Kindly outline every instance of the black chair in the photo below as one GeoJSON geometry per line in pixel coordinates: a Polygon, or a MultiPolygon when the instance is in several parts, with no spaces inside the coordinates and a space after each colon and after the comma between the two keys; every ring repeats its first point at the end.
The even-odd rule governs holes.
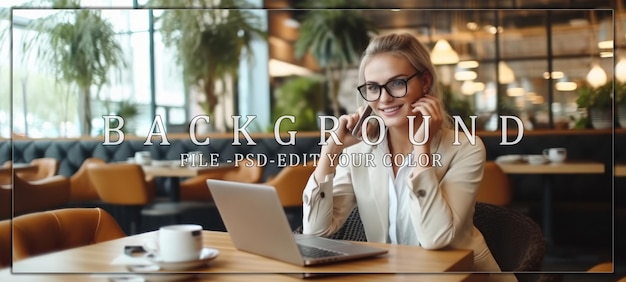
{"type": "MultiPolygon", "coordinates": [[[[360,217],[358,210],[358,207],[355,207],[349,215],[345,222],[340,229],[332,235],[327,238],[342,240],[359,241],[366,242],[367,238],[360,217]]],[[[302,234],[302,226],[301,226],[294,230],[294,233],[298,234],[302,234]]]]}
{"type": "MultiPolygon", "coordinates": [[[[537,273],[517,273],[521,272],[531,272],[540,271],[545,253],[545,246],[542,232],[539,226],[530,218],[516,211],[485,203],[477,202],[475,207],[474,224],[482,233],[495,259],[503,272],[514,272],[519,282],[555,280],[553,278],[537,273]]],[[[366,241],[366,235],[356,207],[351,213],[342,227],[329,238],[358,241],[366,241]]],[[[302,227],[298,227],[294,233],[302,233],[302,227]]]]}

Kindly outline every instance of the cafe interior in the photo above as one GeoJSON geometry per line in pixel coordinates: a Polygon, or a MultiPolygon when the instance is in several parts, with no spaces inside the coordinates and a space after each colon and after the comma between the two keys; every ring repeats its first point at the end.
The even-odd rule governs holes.
{"type": "MultiPolygon", "coordinates": [[[[471,252],[444,257],[441,250],[428,251],[418,246],[391,247],[383,258],[343,263],[341,267],[304,268],[250,255],[234,247],[207,183],[207,178],[275,187],[291,232],[302,233],[303,190],[316,165],[315,157],[333,125],[331,118],[356,111],[363,102],[358,90],[358,63],[367,43],[374,36],[395,33],[410,33],[430,50],[430,58],[438,75],[443,105],[460,127],[482,139],[486,152],[485,170],[477,191],[474,221],[503,272],[513,272],[517,281],[626,281],[626,243],[621,226],[626,222],[626,17],[623,0],[462,0],[440,1],[373,0],[351,1],[252,0],[190,1],[143,0],[11,1],[0,3],[0,247],[0,281],[118,281],[138,275],[144,281],[173,281],[190,278],[199,281],[295,281],[303,277],[283,274],[326,273],[312,280],[486,281],[485,276],[471,272],[471,252]],[[140,245],[160,232],[161,227],[184,224],[201,225],[203,246],[218,249],[220,254],[190,268],[135,270],[118,262],[125,256],[122,246],[140,245]],[[432,264],[402,264],[401,260],[436,261],[432,264]]],[[[356,208],[333,239],[368,241],[356,208]]]]}

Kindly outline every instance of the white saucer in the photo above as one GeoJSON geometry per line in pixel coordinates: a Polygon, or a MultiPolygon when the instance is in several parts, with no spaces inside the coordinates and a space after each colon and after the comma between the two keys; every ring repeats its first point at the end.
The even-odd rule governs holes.
{"type": "Polygon", "coordinates": [[[219,250],[211,248],[203,248],[200,255],[199,259],[190,261],[173,262],[169,262],[163,261],[157,255],[151,254],[147,255],[146,258],[153,263],[157,265],[163,270],[186,270],[196,268],[206,264],[210,261],[216,258],[220,254],[219,250]]]}
{"type": "Polygon", "coordinates": [[[542,155],[528,155],[526,159],[529,164],[535,164],[535,165],[547,163],[549,160],[542,155]]]}
{"type": "Polygon", "coordinates": [[[187,281],[195,277],[197,275],[193,273],[182,273],[184,274],[176,273],[148,273],[152,271],[145,271],[140,269],[136,270],[128,269],[132,272],[137,272],[130,275],[121,275],[109,276],[107,281],[130,281],[153,282],[164,282],[183,281],[187,281]]]}
{"type": "Polygon", "coordinates": [[[512,154],[514,155],[503,155],[496,158],[496,161],[501,162],[507,162],[505,163],[516,162],[521,161],[523,159],[522,155],[518,155],[512,154]]]}

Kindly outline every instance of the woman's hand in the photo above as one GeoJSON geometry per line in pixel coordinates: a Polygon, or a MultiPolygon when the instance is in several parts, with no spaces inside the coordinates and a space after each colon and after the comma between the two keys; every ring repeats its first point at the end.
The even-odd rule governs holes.
{"type": "Polygon", "coordinates": [[[331,161],[331,160],[336,160],[337,156],[341,154],[344,149],[360,142],[361,141],[352,135],[352,131],[364,111],[364,107],[360,107],[355,113],[343,115],[339,117],[339,127],[337,131],[335,131],[338,139],[338,143],[330,136],[326,141],[326,145],[323,145],[321,150],[320,157],[314,172],[314,176],[317,183],[320,183],[324,181],[326,176],[335,172],[336,161],[331,161]]]}
{"type": "MultiPolygon", "coordinates": [[[[329,145],[330,145],[336,148],[332,151],[336,153],[340,152],[344,149],[360,142],[361,140],[360,135],[359,138],[352,135],[352,131],[365,111],[365,107],[359,107],[355,113],[349,114],[345,114],[339,117],[339,127],[336,132],[339,140],[342,144],[340,145],[335,143],[333,139],[329,138],[327,141],[329,145]]],[[[368,128],[372,125],[368,125],[368,128]]]]}
{"type": "MultiPolygon", "coordinates": [[[[420,113],[422,117],[426,116],[430,116],[428,132],[428,139],[424,145],[429,145],[432,138],[441,128],[443,121],[443,115],[440,110],[439,103],[439,99],[430,95],[425,95],[411,105],[413,107],[412,112],[415,113],[420,113]]],[[[425,139],[426,131],[426,124],[425,119],[422,119],[422,122],[417,130],[414,135],[414,140],[417,142],[421,142],[425,139]]]]}

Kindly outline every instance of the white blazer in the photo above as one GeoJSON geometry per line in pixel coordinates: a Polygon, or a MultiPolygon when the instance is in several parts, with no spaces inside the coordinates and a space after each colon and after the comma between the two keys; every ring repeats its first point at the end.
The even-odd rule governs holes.
{"type": "MultiPolygon", "coordinates": [[[[416,230],[420,245],[426,249],[438,249],[447,247],[474,250],[474,271],[499,272],[500,269],[488,248],[482,235],[473,224],[473,219],[476,195],[483,173],[485,158],[485,149],[481,139],[477,136],[473,144],[461,131],[456,145],[454,130],[444,129],[431,140],[431,154],[438,154],[440,158],[439,166],[434,166],[416,175],[409,175],[408,181],[413,192],[410,195],[411,221],[416,230]]],[[[344,154],[351,158],[370,158],[372,162],[349,163],[345,166],[337,166],[335,174],[327,176],[323,182],[318,184],[312,174],[303,193],[303,233],[329,237],[341,227],[354,207],[358,206],[368,242],[388,242],[389,222],[389,201],[388,196],[389,170],[384,167],[384,152],[376,146],[371,146],[362,142],[344,150],[344,154]]]]}

